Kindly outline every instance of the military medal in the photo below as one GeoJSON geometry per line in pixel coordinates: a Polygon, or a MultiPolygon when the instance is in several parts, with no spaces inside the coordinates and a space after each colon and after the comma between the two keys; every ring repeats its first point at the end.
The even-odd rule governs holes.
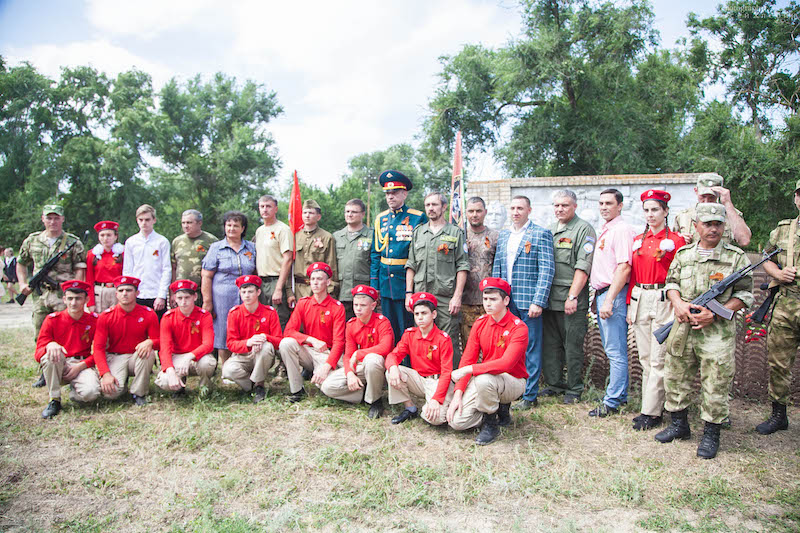
{"type": "Polygon", "coordinates": [[[316,237],[318,238],[315,238],[313,243],[315,247],[320,248],[324,247],[324,245],[321,238],[320,237],[316,237]]]}

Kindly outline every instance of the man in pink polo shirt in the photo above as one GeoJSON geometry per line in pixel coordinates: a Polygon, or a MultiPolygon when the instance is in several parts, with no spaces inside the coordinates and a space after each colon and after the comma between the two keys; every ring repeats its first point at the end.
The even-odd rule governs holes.
{"type": "Polygon", "coordinates": [[[617,189],[606,189],[600,194],[599,203],[600,216],[606,221],[598,236],[591,272],[590,282],[595,291],[595,299],[598,315],[598,325],[604,350],[609,360],[610,368],[609,383],[602,404],[589,412],[589,416],[602,417],[618,413],[621,405],[627,403],[628,377],[626,303],[627,286],[631,268],[632,248],[635,232],[621,217],[623,206],[623,196],[617,189]]]}

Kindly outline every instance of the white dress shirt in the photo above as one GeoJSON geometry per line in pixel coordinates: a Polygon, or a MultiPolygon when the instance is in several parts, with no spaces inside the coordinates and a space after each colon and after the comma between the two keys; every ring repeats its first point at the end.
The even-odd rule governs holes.
{"type": "Polygon", "coordinates": [[[515,230],[513,224],[509,229],[510,233],[508,238],[506,252],[507,256],[506,258],[507,266],[506,270],[508,273],[508,280],[509,284],[512,280],[513,268],[519,246],[525,233],[528,228],[528,225],[531,223],[529,219],[519,230],[515,230]]]}
{"type": "Polygon", "coordinates": [[[154,231],[147,238],[140,232],[126,239],[123,260],[123,275],[132,276],[141,280],[138,298],[145,299],[167,298],[172,274],[170,255],[170,244],[166,238],[154,231]]]}

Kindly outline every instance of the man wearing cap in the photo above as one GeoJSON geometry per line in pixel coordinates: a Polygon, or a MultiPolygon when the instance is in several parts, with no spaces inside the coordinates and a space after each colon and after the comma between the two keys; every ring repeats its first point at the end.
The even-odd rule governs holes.
{"type": "MultiPolygon", "coordinates": [[[[202,229],[203,223],[203,216],[201,212],[195,209],[188,209],[182,213],[181,226],[183,233],[174,238],[171,245],[172,280],[190,280],[199,286],[201,282],[202,261],[212,244],[219,240],[216,236],[202,229]]],[[[202,307],[202,296],[200,292],[195,291],[197,298],[196,303],[197,307],[202,307]]]]}
{"type": "Polygon", "coordinates": [[[541,371],[542,343],[542,312],[547,306],[550,290],[555,270],[552,233],[529,220],[532,211],[529,197],[520,195],[512,198],[509,211],[512,223],[511,227],[500,232],[492,276],[506,281],[510,284],[514,296],[511,309],[516,309],[527,327],[528,341],[525,358],[528,380],[522,400],[515,405],[516,409],[528,409],[537,406],[541,371]]]}
{"type": "Polygon", "coordinates": [[[94,228],[98,235],[98,243],[87,254],[86,282],[94,289],[90,292],[87,304],[89,311],[100,313],[113,306],[116,302],[115,291],[113,281],[116,277],[122,275],[124,246],[117,242],[119,223],[107,220],[95,223],[94,228]]]}
{"type": "Polygon", "coordinates": [[[446,415],[452,396],[451,375],[453,367],[453,348],[451,338],[435,325],[438,303],[436,298],[433,294],[422,292],[411,295],[411,302],[416,326],[406,330],[399,342],[386,359],[386,378],[389,384],[389,404],[404,403],[404,411],[391,419],[392,424],[400,424],[419,415],[419,411],[411,396],[426,399],[422,411],[422,419],[433,425],[442,425],[447,421],[446,415]],[[410,366],[404,366],[400,363],[408,357],[410,366]]]}
{"type": "Polygon", "coordinates": [[[451,428],[461,431],[481,425],[481,430],[475,442],[480,445],[486,445],[495,440],[500,433],[500,427],[511,424],[510,403],[520,397],[526,389],[527,374],[525,359],[529,336],[525,322],[508,311],[512,289],[509,283],[499,278],[485,278],[480,284],[483,296],[483,303],[486,314],[477,320],[470,334],[460,366],[452,374],[452,379],[456,384],[452,400],[447,411],[447,420],[451,428]]]}
{"type": "MultiPolygon", "coordinates": [[[[670,266],[666,280],[667,296],[672,304],[676,323],[666,341],[667,347],[664,376],[666,398],[665,409],[671,414],[671,425],[656,435],[655,439],[662,443],[690,438],[688,409],[698,368],[700,372],[701,393],[700,412],[705,424],[704,434],[697,449],[698,458],[710,459],[716,456],[719,446],[721,424],[729,413],[728,391],[733,375],[733,363],[735,347],[736,323],[719,317],[707,308],[690,303],[714,284],[736,271],[748,266],[750,262],[742,250],[722,241],[726,217],[726,207],[716,203],[702,203],[697,206],[695,228],[699,236],[697,241],[678,250],[670,266]]],[[[735,312],[753,303],[752,276],[747,275],[717,298],[718,303],[735,312]]]]}
{"type": "MultiPolygon", "coordinates": [[[[764,269],[780,287],[775,297],[768,332],[767,341],[769,372],[769,395],[772,402],[772,415],[756,427],[757,432],[763,435],[768,435],[788,428],[787,406],[791,396],[792,370],[800,340],[800,276],[797,276],[797,268],[800,263],[800,215],[798,218],[782,220],[770,234],[770,241],[765,253],[769,253],[778,248],[784,250],[763,264],[764,269]]],[[[796,208],[800,211],[800,180],[797,180],[793,197],[796,208]]]]}
{"type": "Polygon", "coordinates": [[[405,265],[407,261],[414,228],[428,221],[426,215],[419,210],[408,208],[405,204],[408,193],[413,187],[412,182],[403,174],[396,170],[387,170],[380,175],[379,181],[384,191],[388,209],[378,214],[375,220],[375,236],[369,284],[380,291],[382,312],[389,320],[392,325],[395,339],[399,339],[405,329],[412,326],[411,314],[406,310],[406,282],[405,265]]]}
{"type": "MultiPolygon", "coordinates": [[[[701,174],[696,183],[694,190],[697,196],[697,203],[720,203],[725,207],[727,220],[722,238],[724,243],[729,244],[735,241],[739,246],[747,246],[751,238],[751,231],[743,219],[741,211],[735,208],[732,202],[729,190],[723,187],[723,178],[715,173],[701,174]]],[[[681,234],[687,244],[698,241],[699,236],[694,227],[696,216],[695,207],[691,206],[679,213],[675,218],[673,230],[681,234]]]]}
{"type": "Polygon", "coordinates": [[[479,197],[472,197],[467,201],[466,214],[468,223],[466,239],[470,270],[467,275],[462,301],[461,342],[465,344],[475,320],[484,313],[482,302],[482,296],[479,286],[481,280],[491,275],[499,234],[497,230],[489,228],[484,223],[487,212],[484,200],[479,197]]]}
{"type": "Polygon", "coordinates": [[[130,389],[133,402],[140,407],[146,405],[146,397],[149,391],[149,382],[155,359],[155,353],[159,348],[159,326],[156,314],[151,308],[137,303],[139,279],[123,275],[113,280],[116,291],[117,304],[100,314],[93,344],[93,352],[103,395],[106,399],[117,399],[126,387],[129,374],[134,376],[130,389]]]}
{"type": "Polygon", "coordinates": [[[141,231],[126,240],[123,265],[123,275],[130,277],[134,277],[141,280],[137,293],[137,303],[155,309],[159,320],[165,311],[169,285],[171,280],[172,273],[170,257],[170,243],[166,238],[153,230],[156,222],[156,210],[148,204],[143,204],[136,210],[136,221],[141,231]]]}
{"type": "Polygon", "coordinates": [[[362,399],[369,405],[368,418],[373,419],[381,417],[384,409],[381,397],[385,383],[385,358],[395,345],[390,322],[384,316],[375,312],[379,296],[378,291],[367,285],[358,285],[351,289],[352,303],[355,316],[346,323],[345,334],[345,348],[342,367],[332,371],[322,383],[321,390],[326,396],[352,403],[360,403],[362,399]]]}
{"type": "Polygon", "coordinates": [[[315,200],[309,199],[304,202],[302,211],[303,227],[296,235],[296,255],[294,268],[295,284],[295,295],[297,299],[311,296],[312,292],[309,283],[308,277],[304,275],[311,263],[320,262],[328,264],[333,272],[333,276],[328,289],[329,293],[334,293],[338,285],[338,279],[335,242],[331,234],[318,226],[321,216],[321,208],[315,200]]]}
{"type": "Polygon", "coordinates": [[[160,323],[160,344],[159,357],[161,368],[155,379],[155,384],[163,390],[169,390],[178,395],[185,394],[186,377],[192,375],[200,376],[200,389],[208,388],[217,363],[212,353],[214,337],[213,320],[210,313],[196,305],[198,284],[189,279],[178,279],[169,286],[177,307],[166,312],[160,323]]]}
{"type": "Polygon", "coordinates": [[[299,300],[285,330],[283,339],[280,344],[280,353],[285,365],[290,388],[289,401],[294,402],[301,401],[306,394],[301,373],[301,366],[308,371],[313,371],[312,382],[320,387],[332,370],[342,365],[341,359],[345,345],[345,313],[343,305],[328,294],[328,290],[333,274],[331,267],[323,262],[316,262],[309,265],[306,272],[313,295],[299,300]]]}
{"type": "Polygon", "coordinates": [[[588,328],[589,287],[588,283],[596,242],[596,233],[590,224],[576,215],[577,197],[572,190],[558,190],[553,195],[553,204],[556,221],[549,228],[553,236],[555,271],[547,308],[543,310],[542,363],[542,374],[547,387],[541,392],[542,396],[564,394],[563,402],[568,405],[579,401],[583,390],[583,341],[588,328]]]}
{"type": "Polygon", "coordinates": [[[446,221],[444,217],[447,204],[443,194],[436,192],[426,195],[424,202],[428,222],[421,224],[414,229],[406,269],[406,309],[410,312],[412,308],[410,300],[412,293],[425,291],[435,295],[438,301],[437,318],[437,326],[448,334],[452,340],[454,353],[454,364],[458,365],[461,355],[460,325],[461,315],[460,311],[463,292],[470,267],[462,230],[446,221]]]}
{"type": "Polygon", "coordinates": [[[227,345],[232,354],[224,363],[222,369],[222,378],[237,383],[246,393],[253,391],[253,402],[258,403],[265,399],[266,395],[265,383],[267,372],[273,364],[276,350],[280,344],[282,338],[278,314],[274,308],[260,303],[262,281],[260,277],[255,275],[245,275],[236,279],[236,283],[242,303],[232,308],[228,315],[227,330],[227,345]]]}
{"type": "Polygon", "coordinates": [[[595,300],[598,316],[598,326],[604,350],[609,361],[609,381],[602,403],[587,413],[591,417],[603,418],[618,413],[622,405],[627,403],[629,378],[628,369],[627,334],[627,289],[631,268],[633,242],[636,232],[622,219],[623,197],[621,192],[615,189],[607,189],[601,192],[598,203],[600,214],[605,222],[601,229],[594,255],[590,277],[591,286],[595,289],[595,300]]]}
{"type": "Polygon", "coordinates": [[[345,307],[347,320],[354,318],[352,289],[356,286],[362,284],[369,284],[373,242],[373,229],[363,223],[366,207],[362,200],[356,198],[348,201],[344,208],[344,216],[347,226],[333,233],[333,237],[336,245],[336,256],[338,265],[339,285],[339,299],[345,307]]]}
{"type": "MultiPolygon", "coordinates": [[[[64,211],[62,206],[49,204],[43,207],[41,219],[46,230],[32,233],[23,241],[19,251],[16,270],[21,294],[28,295],[33,291],[28,285],[28,268],[32,266],[32,271],[35,275],[52,257],[72,244],[76,243],[69,253],[62,256],[58,263],[50,272],[49,277],[57,283],[73,279],[83,280],[85,276],[86,262],[86,254],[83,244],[77,236],[63,231],[64,211]]],[[[65,305],[62,293],[59,286],[43,287],[41,295],[33,294],[33,325],[37,338],[45,317],[50,313],[65,310],[65,305]]]]}
{"type": "Polygon", "coordinates": [[[280,320],[281,327],[285,328],[295,303],[295,298],[291,291],[290,282],[293,260],[293,235],[288,225],[277,219],[278,203],[276,198],[270,195],[262,195],[259,200],[259,212],[263,223],[255,232],[254,241],[256,248],[256,259],[257,271],[263,282],[260,300],[264,305],[270,305],[276,309],[280,320]]]}
{"type": "Polygon", "coordinates": [[[61,410],[61,387],[67,383],[71,384],[70,396],[73,401],[90,402],[98,398],[100,394],[100,381],[93,369],[94,360],[91,354],[91,345],[96,329],[97,317],[96,313],[85,313],[84,309],[91,287],[88,283],[78,280],[69,280],[61,284],[66,310],[49,314],[44,320],[38,337],[34,356],[37,362],[41,364],[49,390],[50,402],[41,415],[45,419],[55,417],[61,410]]]}

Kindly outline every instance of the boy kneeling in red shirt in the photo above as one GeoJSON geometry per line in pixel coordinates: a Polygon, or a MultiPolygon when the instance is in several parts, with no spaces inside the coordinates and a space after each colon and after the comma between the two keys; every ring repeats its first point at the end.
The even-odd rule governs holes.
{"type": "Polygon", "coordinates": [[[451,375],[453,360],[452,339],[434,324],[438,302],[435,296],[428,293],[421,292],[411,295],[411,303],[417,327],[407,329],[403,334],[399,343],[386,359],[386,377],[389,384],[389,404],[404,403],[405,409],[391,420],[394,425],[418,416],[418,410],[410,396],[424,397],[426,402],[422,410],[422,418],[432,425],[440,425],[446,422],[447,407],[452,397],[451,375]],[[408,355],[411,367],[400,366],[400,362],[408,355]]]}
{"type": "Polygon", "coordinates": [[[486,278],[480,282],[484,309],[487,313],[476,320],[470,333],[459,368],[452,372],[452,380],[456,382],[455,391],[447,413],[447,421],[452,429],[465,430],[483,424],[475,442],[480,445],[490,444],[500,433],[499,427],[511,424],[510,404],[524,393],[527,374],[525,363],[525,354],[528,341],[528,328],[523,322],[507,310],[510,300],[511,286],[501,278],[486,278]],[[482,363],[476,362],[482,353],[482,363]]]}

